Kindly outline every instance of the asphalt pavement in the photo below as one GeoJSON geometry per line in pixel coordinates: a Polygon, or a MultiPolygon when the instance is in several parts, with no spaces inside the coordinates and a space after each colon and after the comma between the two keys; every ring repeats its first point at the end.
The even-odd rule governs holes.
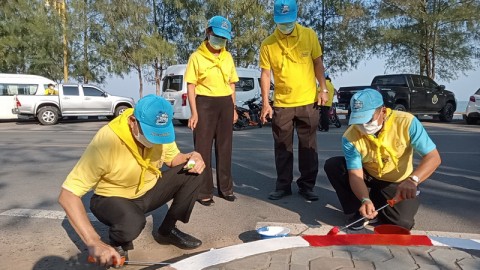
{"type": "MultiPolygon", "coordinates": [[[[152,235],[163,219],[167,205],[148,215],[146,228],[135,242],[135,248],[130,254],[132,261],[165,262],[183,269],[342,269],[328,266],[327,261],[343,261],[345,269],[389,269],[378,262],[386,262],[385,257],[376,258],[374,254],[410,254],[411,259],[405,255],[398,255],[404,262],[401,268],[388,267],[392,269],[409,269],[416,250],[427,260],[422,269],[480,269],[477,264],[479,255],[476,249],[452,246],[426,246],[413,249],[408,246],[374,246],[370,249],[356,249],[352,246],[339,252],[338,246],[320,247],[307,245],[302,235],[315,235],[324,236],[333,225],[342,226],[344,222],[339,203],[322,169],[323,162],[330,156],[341,155],[340,139],[345,127],[338,128],[332,127],[328,133],[318,132],[320,168],[315,192],[320,195],[320,201],[308,202],[297,194],[297,188],[293,184],[293,195],[278,201],[271,201],[266,198],[275,185],[275,173],[271,130],[268,125],[263,128],[258,128],[234,132],[233,176],[238,200],[232,203],[215,196],[215,206],[209,207],[196,204],[189,224],[178,223],[179,228],[200,238],[204,244],[196,250],[182,250],[175,247],[156,243],[152,235]],[[258,226],[280,224],[292,228],[291,237],[268,240],[260,240],[255,230],[258,226]],[[266,242],[272,244],[274,249],[253,248],[252,244],[262,247],[266,242]],[[354,250],[363,250],[372,256],[364,259],[354,250]],[[187,265],[191,260],[200,260],[210,264],[187,265]],[[299,243],[297,248],[286,243],[281,244],[274,241],[283,241],[299,243]],[[374,268],[358,268],[367,266],[363,262],[368,260],[374,268]],[[451,268],[442,258],[451,261],[456,268],[451,268]],[[310,253],[318,253],[320,257],[315,257],[310,253]],[[238,250],[250,251],[244,254],[238,250]],[[278,260],[285,263],[276,264],[278,260]]],[[[100,269],[86,262],[87,250],[66,219],[63,211],[56,201],[61,184],[95,133],[106,121],[66,121],[54,126],[41,126],[33,122],[0,122],[0,224],[0,269],[100,269]]],[[[462,239],[475,244],[480,232],[479,198],[480,194],[480,147],[478,143],[479,125],[469,126],[458,120],[451,123],[440,123],[429,120],[422,120],[442,155],[442,166],[422,185],[421,206],[416,218],[415,233],[451,239],[462,239]]],[[[176,125],[177,142],[181,150],[187,152],[192,150],[192,134],[185,126],[176,125]]],[[[103,239],[107,239],[107,228],[92,217],[92,223],[103,239]]],[[[160,266],[129,266],[125,269],[158,269],[160,266]]],[[[83,198],[88,210],[89,196],[83,198]]],[[[418,157],[413,161],[418,165],[418,157]]],[[[293,173],[298,177],[298,170],[293,173]]]]}

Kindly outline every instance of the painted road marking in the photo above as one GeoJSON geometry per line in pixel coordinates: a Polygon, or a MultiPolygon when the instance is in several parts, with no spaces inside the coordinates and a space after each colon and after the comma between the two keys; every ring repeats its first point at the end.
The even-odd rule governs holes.
{"type": "MultiPolygon", "coordinates": [[[[0,213],[0,216],[11,216],[20,217],[33,218],[56,219],[67,219],[67,217],[64,211],[45,210],[33,209],[11,209],[0,213]]],[[[87,213],[88,218],[92,222],[96,222],[98,221],[95,216],[91,213],[87,213]]]]}

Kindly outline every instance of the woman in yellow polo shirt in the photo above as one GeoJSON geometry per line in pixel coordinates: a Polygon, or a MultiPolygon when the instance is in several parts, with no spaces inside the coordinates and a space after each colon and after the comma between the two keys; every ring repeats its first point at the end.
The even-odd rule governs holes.
{"type": "Polygon", "coordinates": [[[231,54],[225,48],[227,40],[231,40],[231,23],[225,18],[221,16],[214,16],[208,22],[205,39],[195,52],[190,56],[185,73],[185,79],[187,83],[188,98],[192,115],[188,123],[189,128],[193,130],[193,134],[195,150],[201,154],[206,164],[205,174],[206,172],[205,182],[199,193],[198,202],[206,206],[213,205],[213,177],[211,165],[211,155],[213,143],[215,140],[216,176],[218,195],[228,201],[235,201],[236,198],[233,193],[233,182],[231,172],[232,140],[232,124],[236,122],[237,116],[234,106],[235,102],[235,83],[239,80],[231,54]]]}

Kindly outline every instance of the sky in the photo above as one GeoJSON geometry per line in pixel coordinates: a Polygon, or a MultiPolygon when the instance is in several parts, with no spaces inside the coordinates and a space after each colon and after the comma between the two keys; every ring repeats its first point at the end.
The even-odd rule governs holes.
{"type": "MultiPolygon", "coordinates": [[[[330,74],[333,83],[336,89],[343,86],[349,86],[370,85],[370,84],[375,75],[390,74],[396,73],[391,71],[385,72],[385,62],[377,58],[372,59],[372,60],[361,62],[356,69],[351,71],[340,74],[330,74]]],[[[454,92],[457,99],[457,101],[468,101],[469,97],[478,89],[480,88],[480,69],[466,73],[466,76],[461,76],[456,80],[448,82],[440,80],[434,80],[439,84],[445,85],[447,90],[454,92]]],[[[138,75],[133,73],[122,78],[116,77],[109,78],[103,88],[106,91],[114,95],[118,95],[132,97],[137,101],[140,97],[138,92],[139,86],[138,75]]],[[[144,95],[155,93],[155,85],[144,82],[144,95]]]]}

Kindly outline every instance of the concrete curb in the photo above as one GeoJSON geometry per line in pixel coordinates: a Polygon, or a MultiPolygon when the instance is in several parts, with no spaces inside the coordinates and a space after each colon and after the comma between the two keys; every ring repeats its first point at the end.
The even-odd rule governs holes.
{"type": "MultiPolygon", "coordinates": [[[[276,238],[261,240],[253,242],[236,245],[219,249],[213,249],[207,252],[191,257],[170,265],[173,269],[192,270],[203,269],[207,267],[224,263],[263,253],[298,247],[310,247],[310,244],[300,236],[291,236],[293,237],[276,238]]],[[[432,246],[447,247],[466,249],[480,250],[480,239],[464,239],[441,237],[429,237],[432,243],[432,246]]]]}
{"type": "MultiPolygon", "coordinates": [[[[213,249],[207,252],[196,255],[170,265],[173,269],[191,270],[202,269],[207,267],[224,263],[263,253],[299,247],[311,247],[310,243],[304,239],[301,235],[305,235],[323,237],[331,230],[332,226],[328,225],[318,226],[310,226],[303,224],[279,223],[271,223],[261,222],[257,224],[256,228],[267,226],[282,226],[291,229],[291,235],[297,235],[281,238],[275,238],[256,241],[227,247],[218,249],[213,249]]],[[[413,230],[411,235],[426,235],[431,240],[432,246],[457,248],[464,249],[480,250],[480,234],[468,234],[444,232],[422,231],[413,230]]],[[[372,234],[367,225],[367,229],[354,233],[359,234],[372,234]]]]}

